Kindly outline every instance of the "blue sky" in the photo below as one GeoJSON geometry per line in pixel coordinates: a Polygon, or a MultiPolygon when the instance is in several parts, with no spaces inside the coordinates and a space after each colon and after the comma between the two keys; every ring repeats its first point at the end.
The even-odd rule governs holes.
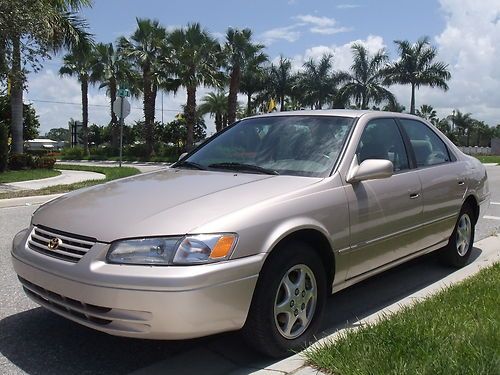
{"type": "MultiPolygon", "coordinates": [[[[402,39],[413,41],[424,35],[429,36],[440,52],[439,58],[449,64],[453,76],[448,93],[424,88],[417,93],[417,105],[430,104],[437,108],[440,116],[448,115],[453,108],[459,108],[492,125],[500,124],[500,65],[496,62],[500,53],[500,0],[422,0],[418,1],[400,0],[359,1],[349,0],[285,0],[265,1],[215,0],[211,1],[191,0],[140,0],[96,0],[93,8],[82,11],[97,41],[112,42],[122,35],[128,35],[134,30],[136,17],[157,19],[168,28],[183,26],[190,22],[199,22],[221,40],[228,26],[253,29],[255,39],[267,45],[266,52],[273,61],[281,54],[292,59],[296,70],[309,58],[317,59],[324,53],[334,53],[334,69],[348,69],[350,62],[350,45],[354,42],[363,43],[372,52],[384,47],[395,58],[393,40],[402,39]]],[[[59,57],[47,62],[43,71],[30,77],[27,99],[33,101],[40,116],[43,133],[53,127],[66,126],[69,117],[80,119],[80,107],[76,104],[44,103],[36,100],[79,102],[79,84],[72,78],[58,78],[59,57]]],[[[104,124],[109,121],[105,92],[92,88],[90,94],[90,122],[104,124]]],[[[165,121],[173,117],[185,99],[185,92],[180,91],[177,95],[164,95],[165,121]]],[[[409,107],[409,88],[395,85],[392,89],[404,106],[409,107]]],[[[135,101],[129,121],[141,119],[140,101],[135,101]]],[[[199,90],[199,100],[209,88],[199,90]]],[[[213,124],[208,121],[210,134],[213,124]]],[[[158,119],[162,113],[157,111],[158,119]]]]}

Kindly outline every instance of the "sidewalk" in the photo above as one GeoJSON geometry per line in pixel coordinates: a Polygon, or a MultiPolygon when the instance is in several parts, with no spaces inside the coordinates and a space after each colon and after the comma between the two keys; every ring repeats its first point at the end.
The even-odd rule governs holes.
{"type": "Polygon", "coordinates": [[[106,178],[104,174],[92,172],[83,171],[61,170],[61,174],[57,176],[43,179],[25,181],[19,182],[0,184],[0,191],[27,190],[36,190],[51,186],[70,184],[90,180],[100,180],[106,178]]]}

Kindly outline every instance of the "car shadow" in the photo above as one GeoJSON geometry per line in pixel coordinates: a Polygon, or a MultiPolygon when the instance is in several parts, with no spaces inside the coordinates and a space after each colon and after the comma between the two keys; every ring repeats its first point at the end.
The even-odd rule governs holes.
{"type": "MultiPolygon", "coordinates": [[[[79,325],[56,315],[42,308],[36,308],[3,318],[0,322],[0,353],[17,367],[28,374],[122,374],[145,368],[141,373],[184,374],[197,374],[246,373],[253,369],[262,368],[276,362],[259,354],[247,347],[238,332],[217,335],[201,339],[180,341],[158,341],[133,339],[110,336],[79,325]],[[225,363],[214,364],[218,360],[225,363]],[[155,363],[161,364],[155,367],[155,363]]],[[[333,333],[453,273],[454,269],[441,266],[437,261],[435,254],[430,254],[409,262],[359,283],[335,294],[328,299],[321,333],[318,337],[333,333]]],[[[473,262],[481,255],[481,249],[474,248],[469,262],[473,262]]]]}

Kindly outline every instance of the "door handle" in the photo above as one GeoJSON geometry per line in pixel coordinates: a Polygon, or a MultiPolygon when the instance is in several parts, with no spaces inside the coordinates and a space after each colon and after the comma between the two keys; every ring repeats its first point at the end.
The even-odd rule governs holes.
{"type": "Polygon", "coordinates": [[[410,199],[415,199],[419,197],[421,195],[418,193],[412,193],[408,196],[410,196],[410,199]]]}
{"type": "Polygon", "coordinates": [[[462,180],[459,180],[457,181],[459,186],[461,186],[465,184],[466,183],[462,180]]]}

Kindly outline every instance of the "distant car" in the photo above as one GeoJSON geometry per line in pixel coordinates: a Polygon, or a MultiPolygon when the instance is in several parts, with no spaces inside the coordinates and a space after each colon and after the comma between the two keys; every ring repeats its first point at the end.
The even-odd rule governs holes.
{"type": "Polygon", "coordinates": [[[42,206],[34,213],[30,227],[15,236],[12,253],[14,267],[28,296],[47,309],[88,327],[114,335],[154,339],[186,339],[239,329],[254,347],[271,356],[282,356],[307,344],[319,327],[327,295],[423,254],[438,250],[443,261],[457,268],[465,265],[471,253],[475,225],[489,199],[486,171],[482,164],[461,152],[432,125],[413,115],[383,112],[333,110],[289,112],[252,117],[233,124],[165,170],[126,178],[65,195],[42,206]]]}

